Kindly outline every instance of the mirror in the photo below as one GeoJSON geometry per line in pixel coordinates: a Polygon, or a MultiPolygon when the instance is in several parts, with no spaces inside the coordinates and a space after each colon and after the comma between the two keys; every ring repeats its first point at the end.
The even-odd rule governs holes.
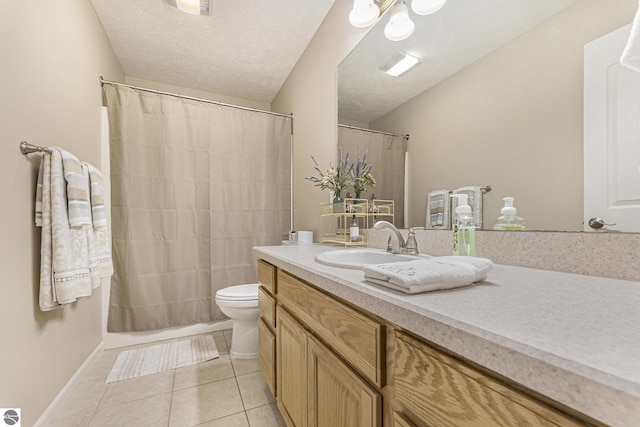
{"type": "Polygon", "coordinates": [[[583,229],[583,55],[584,45],[631,22],[637,9],[637,0],[613,0],[605,2],[589,0],[448,0],[444,7],[433,15],[421,16],[408,12],[417,29],[409,38],[400,42],[388,41],[383,32],[389,16],[384,15],[338,67],[338,123],[409,136],[406,174],[407,226],[425,226],[426,198],[429,191],[475,185],[493,187],[483,198],[483,228],[492,229],[506,196],[514,197],[518,215],[524,218],[527,230],[579,231],[583,229]],[[399,53],[409,53],[419,58],[422,63],[399,77],[390,77],[379,68],[399,53]]]}

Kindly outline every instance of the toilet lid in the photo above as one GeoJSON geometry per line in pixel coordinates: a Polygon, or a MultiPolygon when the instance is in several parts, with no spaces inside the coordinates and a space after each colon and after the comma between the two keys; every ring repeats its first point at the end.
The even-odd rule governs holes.
{"type": "Polygon", "coordinates": [[[221,289],[216,292],[216,298],[220,299],[231,300],[240,300],[244,301],[249,300],[258,300],[258,290],[259,284],[255,283],[251,284],[238,285],[225,288],[221,289]]]}

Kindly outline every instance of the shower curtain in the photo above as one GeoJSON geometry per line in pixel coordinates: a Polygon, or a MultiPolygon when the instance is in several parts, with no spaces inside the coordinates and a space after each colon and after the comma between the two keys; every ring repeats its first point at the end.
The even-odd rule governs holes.
{"type": "Polygon", "coordinates": [[[399,228],[404,228],[404,198],[405,166],[405,156],[407,149],[407,138],[400,136],[394,136],[346,127],[338,126],[338,143],[344,154],[349,153],[350,159],[362,158],[367,151],[367,163],[373,165],[371,172],[376,181],[375,187],[362,194],[361,198],[369,198],[370,194],[374,193],[377,199],[394,201],[394,225],[399,228]]]}
{"type": "Polygon", "coordinates": [[[291,118],[197,102],[124,87],[105,84],[103,90],[109,113],[114,274],[112,281],[107,330],[111,332],[152,330],[225,319],[213,300],[216,291],[227,286],[257,281],[257,261],[251,251],[252,246],[279,244],[290,228],[291,190],[291,118]]]}

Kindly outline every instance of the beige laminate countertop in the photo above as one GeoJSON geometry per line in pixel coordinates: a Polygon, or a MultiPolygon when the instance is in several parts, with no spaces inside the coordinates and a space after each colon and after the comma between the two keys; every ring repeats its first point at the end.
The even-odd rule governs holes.
{"type": "Polygon", "coordinates": [[[316,245],[284,245],[253,248],[258,257],[299,277],[326,291],[409,331],[610,426],[640,426],[640,283],[495,264],[486,281],[464,288],[409,295],[364,282],[364,272],[327,266],[314,262],[315,255],[338,247],[316,245]]]}

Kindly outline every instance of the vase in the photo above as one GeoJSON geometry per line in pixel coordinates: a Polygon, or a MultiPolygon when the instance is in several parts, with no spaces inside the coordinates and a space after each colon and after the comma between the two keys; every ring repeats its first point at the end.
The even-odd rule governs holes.
{"type": "Polygon", "coordinates": [[[363,202],[360,199],[360,193],[356,193],[355,198],[357,200],[354,200],[354,204],[358,204],[363,202]]]}
{"type": "Polygon", "coordinates": [[[333,197],[333,212],[336,213],[340,213],[344,212],[344,209],[343,200],[339,193],[333,197]]]}

